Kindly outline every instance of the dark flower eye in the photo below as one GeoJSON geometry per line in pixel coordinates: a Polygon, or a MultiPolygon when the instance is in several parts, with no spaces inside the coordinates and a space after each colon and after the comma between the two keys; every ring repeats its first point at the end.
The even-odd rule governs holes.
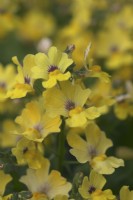
{"type": "Polygon", "coordinates": [[[87,191],[91,194],[97,189],[93,186],[90,186],[89,190],[87,191]]]}
{"type": "Polygon", "coordinates": [[[75,108],[75,103],[70,100],[69,99],[66,103],[65,107],[67,111],[68,110],[69,111],[75,108]]]}
{"type": "Polygon", "coordinates": [[[6,83],[4,82],[0,82],[0,88],[5,89],[6,87],[6,83]]]}
{"type": "Polygon", "coordinates": [[[50,67],[49,65],[48,72],[49,73],[55,71],[57,68],[58,70],[58,67],[53,65],[51,65],[50,67]]]}
{"type": "Polygon", "coordinates": [[[23,150],[23,154],[24,154],[28,151],[28,147],[25,147],[23,150]]]}
{"type": "Polygon", "coordinates": [[[26,84],[30,84],[30,77],[27,76],[25,77],[24,78],[26,84]]]}

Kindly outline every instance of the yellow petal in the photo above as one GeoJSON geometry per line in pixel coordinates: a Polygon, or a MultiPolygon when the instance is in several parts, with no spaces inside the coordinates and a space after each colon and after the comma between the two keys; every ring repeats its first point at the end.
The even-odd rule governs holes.
{"type": "Polygon", "coordinates": [[[17,65],[20,65],[21,66],[20,62],[18,60],[17,56],[13,56],[15,57],[12,57],[12,61],[17,65]]]}
{"type": "Polygon", "coordinates": [[[83,182],[81,186],[80,186],[78,190],[82,197],[86,199],[89,199],[91,196],[88,191],[89,188],[91,183],[89,182],[91,181],[89,181],[87,176],[85,176],[83,180],[83,182]]]}
{"type": "Polygon", "coordinates": [[[129,190],[129,186],[123,186],[120,191],[120,200],[133,200],[133,190],[131,191],[129,190]]]}
{"type": "Polygon", "coordinates": [[[67,140],[69,145],[73,148],[75,148],[80,150],[83,149],[81,150],[86,150],[87,146],[87,142],[78,135],[73,133],[71,133],[67,135],[67,140]]]}
{"type": "Polygon", "coordinates": [[[59,81],[63,81],[68,80],[71,76],[70,72],[67,72],[63,74],[61,73],[57,75],[57,80],[59,81]]]}
{"type": "Polygon", "coordinates": [[[57,83],[57,81],[55,77],[53,77],[49,78],[46,82],[45,80],[42,84],[44,88],[50,88],[54,87],[57,83]]]}
{"type": "Polygon", "coordinates": [[[56,171],[57,170],[52,170],[49,176],[47,181],[48,181],[49,186],[50,184],[50,190],[48,191],[48,195],[50,199],[53,199],[56,195],[60,194],[61,195],[68,195],[68,193],[70,190],[72,186],[71,183],[67,182],[67,180],[65,178],[61,176],[60,172],[56,171]]]}
{"type": "Polygon", "coordinates": [[[105,133],[101,131],[99,127],[94,123],[89,123],[87,127],[86,126],[85,136],[86,134],[87,143],[91,146],[89,147],[93,147],[95,148],[97,153],[100,154],[104,154],[108,148],[112,146],[113,144],[111,140],[106,137],[105,133]]]}
{"type": "Polygon", "coordinates": [[[3,195],[7,184],[9,182],[13,179],[12,178],[10,175],[6,174],[1,170],[0,171],[0,179],[1,177],[0,186],[0,195],[3,195]]]}
{"type": "Polygon", "coordinates": [[[52,64],[58,67],[59,62],[62,56],[62,54],[59,50],[58,51],[56,47],[52,46],[49,50],[48,52],[48,56],[51,64],[52,64]]]}
{"type": "Polygon", "coordinates": [[[106,182],[106,179],[104,178],[105,177],[95,171],[93,170],[92,170],[89,177],[90,182],[94,187],[98,189],[102,189],[104,186],[106,182]]]}
{"type": "Polygon", "coordinates": [[[115,170],[115,168],[117,168],[121,166],[124,166],[124,163],[122,159],[118,159],[114,157],[107,157],[104,155],[100,155],[102,156],[98,156],[93,159],[91,163],[91,165],[95,171],[96,170],[98,173],[103,174],[112,174],[115,170]]]}
{"type": "Polygon", "coordinates": [[[84,127],[87,123],[87,119],[84,112],[80,112],[82,113],[74,114],[70,117],[67,119],[66,120],[67,125],[70,127],[84,127]]]}
{"type": "Polygon", "coordinates": [[[25,97],[28,92],[34,92],[34,89],[28,84],[18,84],[20,83],[16,84],[14,89],[10,91],[9,91],[7,95],[10,96],[11,99],[20,98],[25,97]]]}
{"type": "Polygon", "coordinates": [[[73,63],[73,60],[67,57],[69,56],[65,53],[62,53],[62,57],[59,63],[59,70],[60,68],[61,72],[65,72],[68,67],[73,63]]]}

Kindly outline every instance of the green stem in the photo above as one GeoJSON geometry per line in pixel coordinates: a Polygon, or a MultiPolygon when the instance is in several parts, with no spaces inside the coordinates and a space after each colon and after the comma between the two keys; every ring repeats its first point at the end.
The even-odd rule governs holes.
{"type": "Polygon", "coordinates": [[[75,161],[64,161],[65,164],[77,164],[78,166],[79,162],[75,161]]]}
{"type": "Polygon", "coordinates": [[[58,142],[58,169],[61,173],[63,169],[64,158],[65,156],[65,121],[63,118],[61,128],[61,132],[59,133],[58,142]]]}

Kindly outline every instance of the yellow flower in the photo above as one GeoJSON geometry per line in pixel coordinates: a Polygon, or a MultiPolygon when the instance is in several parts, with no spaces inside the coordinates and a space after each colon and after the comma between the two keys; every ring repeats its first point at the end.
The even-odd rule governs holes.
{"type": "MultiPolygon", "coordinates": [[[[0,171],[0,180],[1,178],[0,185],[0,197],[3,195],[7,184],[9,182],[13,179],[12,178],[10,175],[6,174],[1,170],[0,171]]],[[[2,197],[2,199],[3,199],[3,198],[2,197]]]]}
{"type": "Polygon", "coordinates": [[[89,162],[89,163],[94,170],[101,174],[110,174],[114,172],[114,168],[117,168],[124,165],[124,163],[122,159],[118,159],[114,157],[111,156],[109,157],[106,156],[105,153],[108,148],[112,146],[112,142],[111,140],[106,138],[105,133],[100,130],[98,126],[94,123],[90,123],[86,129],[85,134],[86,137],[86,141],[76,134],[71,132],[72,133],[68,134],[67,139],[68,143],[72,148],[70,151],[71,154],[76,157],[76,158],[80,163],[84,163],[89,162]]]}
{"type": "MultiPolygon", "coordinates": [[[[128,102],[128,100],[124,100],[120,102],[119,102],[114,105],[114,112],[116,116],[117,117],[121,120],[125,120],[128,116],[133,116],[133,105],[128,102]]],[[[123,96],[122,94],[121,97],[123,96]]]]}
{"type": "Polygon", "coordinates": [[[113,29],[112,30],[112,26],[111,26],[107,29],[99,32],[98,37],[96,43],[95,41],[96,45],[100,48],[96,48],[95,51],[95,53],[100,57],[109,57],[112,53],[117,52],[122,52],[126,51],[126,50],[131,48],[131,40],[128,35],[127,33],[122,30],[121,30],[117,27],[113,29]],[[124,42],[121,42],[122,41],[124,42]]]}
{"type": "Polygon", "coordinates": [[[27,171],[27,175],[21,177],[20,181],[27,185],[28,189],[33,193],[33,198],[30,199],[35,200],[39,200],[38,196],[41,195],[45,195],[42,197],[48,198],[49,200],[53,199],[56,195],[67,195],[71,188],[71,184],[68,182],[67,182],[65,178],[61,176],[60,172],[54,170],[53,169],[49,175],[49,170],[50,164],[48,160],[46,159],[44,159],[42,163],[42,167],[41,168],[36,170],[32,169],[28,169],[27,171]]]}
{"type": "Polygon", "coordinates": [[[21,134],[22,135],[30,140],[41,142],[45,139],[44,138],[48,136],[49,134],[59,132],[60,130],[61,121],[60,117],[56,117],[52,118],[48,116],[45,112],[45,109],[40,101],[31,101],[31,102],[26,104],[26,108],[24,108],[21,115],[17,117],[15,121],[23,128],[23,130],[21,134]]]}
{"type": "Polygon", "coordinates": [[[113,70],[117,69],[123,66],[131,65],[133,61],[132,55],[128,53],[124,52],[114,52],[107,60],[105,65],[106,65],[107,68],[113,70]]]}
{"type": "Polygon", "coordinates": [[[107,27],[111,28],[110,27],[118,28],[125,31],[126,32],[130,32],[133,27],[133,23],[132,19],[133,15],[133,6],[130,6],[130,4],[126,4],[122,7],[123,8],[118,11],[120,12],[115,12],[115,13],[113,12],[111,16],[109,14],[109,16],[105,22],[107,27]]]}
{"type": "Polygon", "coordinates": [[[70,82],[64,82],[60,84],[60,89],[54,87],[44,92],[44,102],[46,106],[46,113],[51,116],[57,116],[61,115],[67,118],[66,121],[67,125],[71,127],[81,127],[86,125],[88,121],[88,120],[92,120],[98,117],[99,117],[102,112],[102,108],[97,108],[93,106],[86,108],[85,107],[86,102],[89,97],[91,92],[90,89],[83,89],[77,84],[72,85],[70,82]]]}
{"type": "Polygon", "coordinates": [[[77,22],[79,27],[81,30],[88,26],[90,24],[91,20],[92,3],[92,1],[86,1],[88,0],[82,1],[78,1],[80,0],[76,1],[74,0],[71,5],[72,12],[73,16],[73,19],[77,22]],[[89,13],[88,11],[89,9],[89,13]]]}
{"type": "Polygon", "coordinates": [[[107,83],[99,81],[97,81],[95,85],[94,83],[94,86],[91,87],[91,90],[94,92],[92,92],[90,97],[88,101],[88,106],[90,103],[90,105],[92,104],[96,106],[97,107],[104,106],[107,113],[109,111],[109,107],[113,105],[116,102],[115,99],[114,100],[111,94],[111,82],[107,83]]]}
{"type": "Polygon", "coordinates": [[[67,80],[69,79],[71,75],[70,72],[65,72],[68,67],[73,63],[73,60],[67,57],[69,56],[65,53],[60,52],[56,47],[51,47],[48,52],[48,56],[43,53],[39,53],[35,55],[35,59],[36,65],[33,69],[32,72],[33,72],[33,76],[35,79],[39,79],[40,78],[44,79],[43,83],[42,83],[45,88],[50,88],[56,85],[57,81],[62,81],[67,80]]]}
{"type": "Polygon", "coordinates": [[[14,148],[12,148],[12,153],[15,157],[16,156],[17,161],[19,165],[21,165],[28,164],[30,168],[37,169],[41,167],[41,163],[43,159],[43,155],[41,155],[40,151],[39,153],[38,145],[40,144],[36,144],[36,143],[25,138],[23,138],[19,140],[16,147],[14,148]]]}
{"type": "Polygon", "coordinates": [[[101,192],[99,192],[99,191],[95,193],[95,191],[92,195],[92,200],[116,200],[116,197],[113,195],[111,190],[109,189],[106,190],[101,192]]]}
{"type": "Polygon", "coordinates": [[[94,65],[96,66],[93,66],[88,69],[89,71],[88,72],[88,76],[91,77],[95,77],[99,78],[102,82],[109,83],[110,81],[110,75],[107,73],[103,71],[102,71],[100,66],[94,65]]]}
{"type": "Polygon", "coordinates": [[[45,15],[43,11],[42,13],[40,8],[39,11],[31,9],[31,10],[26,13],[22,19],[20,19],[20,22],[18,24],[18,30],[19,36],[23,38],[24,40],[33,41],[37,41],[43,37],[47,37],[53,33],[55,28],[54,19],[52,16],[53,15],[46,14],[45,15]]]}
{"type": "Polygon", "coordinates": [[[114,200],[116,199],[114,195],[113,195],[111,190],[108,189],[104,191],[102,191],[102,189],[104,186],[106,182],[106,179],[100,174],[99,174],[93,170],[90,173],[89,180],[87,176],[85,177],[84,177],[82,185],[79,188],[79,192],[84,199],[93,200],[114,200]]]}
{"type": "Polygon", "coordinates": [[[34,57],[34,55],[30,54],[26,55],[23,61],[23,66],[20,64],[17,58],[18,57],[14,57],[12,58],[14,63],[18,66],[17,71],[18,69],[18,73],[16,77],[14,86],[12,90],[8,92],[8,96],[9,95],[11,99],[18,98],[20,98],[25,97],[28,92],[33,92],[34,90],[33,88],[34,80],[32,76],[31,71],[32,67],[35,66],[34,57]]]}
{"type": "Polygon", "coordinates": [[[1,102],[5,101],[8,97],[8,91],[10,91],[11,90],[13,86],[15,81],[14,80],[16,76],[15,67],[13,65],[9,64],[6,66],[5,67],[0,64],[0,102],[1,102]]]}
{"type": "Polygon", "coordinates": [[[107,157],[106,155],[101,155],[94,157],[91,162],[91,164],[92,168],[102,174],[112,174],[115,170],[115,168],[117,168],[121,166],[124,166],[124,161],[121,159],[116,158],[112,156],[107,157]]]}
{"type": "Polygon", "coordinates": [[[128,186],[123,186],[120,191],[120,200],[133,200],[133,190],[131,191],[130,191],[128,186]]]}

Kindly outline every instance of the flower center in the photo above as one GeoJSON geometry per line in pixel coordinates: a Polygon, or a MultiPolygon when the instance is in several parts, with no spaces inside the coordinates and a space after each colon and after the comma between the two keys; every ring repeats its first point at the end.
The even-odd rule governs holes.
{"type": "Polygon", "coordinates": [[[47,196],[48,193],[50,189],[50,185],[46,183],[45,182],[43,186],[42,184],[42,188],[41,186],[38,191],[46,196],[47,196]]]}
{"type": "Polygon", "coordinates": [[[4,82],[0,82],[0,88],[2,89],[6,89],[6,83],[4,82]]]}
{"type": "Polygon", "coordinates": [[[91,195],[96,189],[94,186],[90,186],[88,191],[91,195]]]}
{"type": "Polygon", "coordinates": [[[41,124],[37,124],[33,127],[39,132],[41,132],[43,130],[43,126],[41,124]]]}
{"type": "Polygon", "coordinates": [[[58,69],[58,67],[54,65],[50,65],[52,66],[49,66],[48,71],[48,73],[52,72],[58,69]]]}
{"type": "Polygon", "coordinates": [[[69,100],[66,102],[65,109],[69,111],[75,108],[75,103],[70,100],[69,100]]]}
{"type": "Polygon", "coordinates": [[[28,147],[25,147],[23,150],[23,154],[24,154],[28,151],[28,147]]]}
{"type": "Polygon", "coordinates": [[[30,77],[26,76],[24,78],[25,84],[30,84],[30,77]]]}
{"type": "Polygon", "coordinates": [[[118,51],[118,47],[116,45],[112,45],[110,48],[110,51],[113,52],[117,52],[118,51]]]}
{"type": "Polygon", "coordinates": [[[107,157],[105,154],[101,154],[103,155],[95,156],[96,157],[92,158],[91,165],[92,167],[97,165],[99,162],[103,162],[107,157]]]}
{"type": "Polygon", "coordinates": [[[74,115],[81,113],[83,110],[83,108],[79,106],[75,107],[75,108],[70,110],[69,112],[69,116],[72,117],[74,115]]]}
{"type": "Polygon", "coordinates": [[[92,146],[90,146],[89,149],[89,154],[91,157],[91,159],[95,157],[97,154],[97,153],[96,149],[92,146]]]}
{"type": "Polygon", "coordinates": [[[95,158],[99,161],[102,161],[106,159],[107,156],[104,154],[102,154],[98,156],[95,158]]]}

